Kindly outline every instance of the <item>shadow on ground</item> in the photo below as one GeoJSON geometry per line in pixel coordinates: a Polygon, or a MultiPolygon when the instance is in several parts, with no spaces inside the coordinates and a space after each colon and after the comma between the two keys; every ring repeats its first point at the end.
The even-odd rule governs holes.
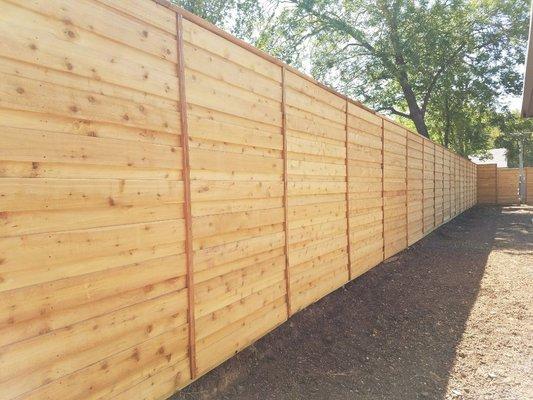
{"type": "Polygon", "coordinates": [[[294,316],[289,321],[250,347],[177,394],[171,399],[445,399],[449,375],[456,357],[466,357],[456,350],[480,286],[489,254],[494,245],[512,252],[531,251],[530,242],[520,238],[529,221],[528,216],[503,213],[499,207],[478,207],[466,212],[389,261],[381,265],[294,316]]]}

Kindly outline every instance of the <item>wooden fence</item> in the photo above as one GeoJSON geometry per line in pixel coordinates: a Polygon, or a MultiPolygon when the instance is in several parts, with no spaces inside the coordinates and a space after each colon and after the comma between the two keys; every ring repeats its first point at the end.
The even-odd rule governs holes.
{"type": "MultiPolygon", "coordinates": [[[[521,204],[519,193],[520,172],[518,168],[497,168],[497,164],[486,164],[484,165],[477,165],[477,202],[480,204],[499,204],[503,205],[510,204],[521,204]]],[[[525,193],[524,198],[525,202],[529,204],[533,203],[532,197],[533,185],[533,167],[525,167],[525,193]]]]}
{"type": "Polygon", "coordinates": [[[533,204],[533,167],[526,167],[525,170],[526,181],[525,184],[525,195],[526,203],[529,204],[533,204]]]}
{"type": "Polygon", "coordinates": [[[477,165],[477,204],[497,204],[497,164],[485,164],[483,165],[477,165]]]}
{"type": "Polygon", "coordinates": [[[422,238],[437,227],[476,203],[476,170],[472,163],[335,92],[178,8],[146,0],[34,0],[0,0],[0,391],[2,399],[162,399],[224,361],[283,322],[294,313],[422,238]]]}

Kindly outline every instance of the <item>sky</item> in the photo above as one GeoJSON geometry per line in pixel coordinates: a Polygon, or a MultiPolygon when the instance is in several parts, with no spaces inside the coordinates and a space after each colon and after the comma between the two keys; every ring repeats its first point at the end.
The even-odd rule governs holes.
{"type": "Polygon", "coordinates": [[[503,102],[507,104],[511,110],[519,112],[521,109],[522,101],[522,97],[520,96],[508,96],[507,98],[503,99],[503,102]]]}
{"type": "MultiPolygon", "coordinates": [[[[270,0],[256,0],[262,5],[264,9],[272,11],[277,15],[284,9],[291,6],[287,3],[281,0],[279,3],[273,2],[270,0]],[[274,4],[276,7],[273,11],[272,7],[274,4]]],[[[503,104],[508,106],[511,111],[520,112],[522,103],[522,96],[517,96],[505,95],[500,99],[503,104]]],[[[310,62],[305,62],[305,58],[303,64],[300,68],[304,73],[310,74],[311,67],[310,62]]],[[[524,64],[516,66],[516,69],[523,73],[525,68],[524,64]]],[[[229,27],[224,27],[227,29],[229,27]]]]}

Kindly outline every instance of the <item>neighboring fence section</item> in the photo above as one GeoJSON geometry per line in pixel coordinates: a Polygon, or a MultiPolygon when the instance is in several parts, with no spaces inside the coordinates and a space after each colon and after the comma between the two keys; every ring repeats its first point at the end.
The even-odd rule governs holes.
{"type": "Polygon", "coordinates": [[[477,165],[477,204],[497,204],[497,164],[485,164],[483,165],[477,165]]]}
{"type": "Polygon", "coordinates": [[[148,0],[35,0],[0,0],[0,303],[0,392],[3,399],[162,399],[224,361],[283,322],[294,313],[422,238],[435,228],[476,203],[476,169],[471,162],[320,85],[287,66],[239,42],[186,12],[148,0]]]}
{"type": "MultiPolygon", "coordinates": [[[[480,204],[499,204],[503,205],[510,204],[520,204],[521,200],[519,191],[520,171],[518,168],[497,168],[497,164],[487,164],[483,165],[477,165],[477,202],[480,204]]],[[[532,203],[533,177],[533,167],[527,167],[524,169],[525,181],[525,193],[522,199],[527,203],[532,203]]]]}
{"type": "Polygon", "coordinates": [[[533,167],[526,167],[525,170],[525,180],[526,178],[525,187],[525,192],[526,203],[529,204],[533,204],[533,167]]]}
{"type": "Polygon", "coordinates": [[[497,204],[520,204],[519,187],[519,181],[520,177],[518,168],[497,168],[497,204]]]}

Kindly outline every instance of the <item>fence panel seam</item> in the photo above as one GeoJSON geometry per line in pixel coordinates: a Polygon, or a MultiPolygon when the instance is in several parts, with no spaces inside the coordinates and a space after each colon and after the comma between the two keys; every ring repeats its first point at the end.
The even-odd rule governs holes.
{"type": "Polygon", "coordinates": [[[384,201],[384,182],[385,178],[384,173],[385,169],[384,168],[384,140],[385,140],[384,136],[385,132],[384,125],[384,120],[382,117],[381,122],[381,192],[382,214],[382,259],[385,260],[385,219],[384,208],[385,210],[384,201]]]}
{"type": "Polygon", "coordinates": [[[433,147],[433,225],[434,223],[433,228],[434,230],[437,226],[436,211],[436,178],[435,180],[436,174],[436,147],[435,143],[432,143],[433,147]]]}
{"type": "Polygon", "coordinates": [[[498,172],[497,165],[493,168],[495,168],[495,204],[499,204],[499,198],[498,181],[498,172]]]}
{"type": "Polygon", "coordinates": [[[345,107],[345,128],[346,132],[345,149],[345,154],[346,158],[345,162],[346,170],[346,178],[345,176],[346,184],[346,197],[345,195],[346,203],[346,209],[347,229],[346,227],[347,235],[347,240],[348,262],[349,279],[352,280],[353,276],[351,256],[350,229],[350,218],[349,195],[349,154],[348,149],[349,143],[348,130],[348,108],[349,102],[347,97],[345,107]]]}
{"type": "Polygon", "coordinates": [[[408,201],[409,188],[408,181],[408,147],[409,133],[406,129],[405,131],[406,135],[405,145],[406,144],[405,167],[405,204],[406,214],[405,218],[406,230],[406,249],[409,245],[409,240],[408,217],[408,210],[409,212],[408,201]]]}
{"type": "Polygon", "coordinates": [[[187,105],[185,89],[185,74],[184,57],[183,34],[183,23],[181,14],[176,14],[177,50],[177,65],[179,92],[180,110],[180,122],[182,142],[182,167],[184,191],[184,203],[185,235],[186,270],[187,276],[188,310],[187,314],[188,324],[188,333],[189,357],[191,378],[195,379],[197,374],[196,361],[195,338],[194,288],[194,277],[192,243],[192,227],[191,204],[190,179],[189,142],[187,111],[187,105]]]}
{"type": "Polygon", "coordinates": [[[286,69],[283,65],[281,68],[281,93],[282,97],[281,100],[282,122],[283,150],[282,154],[283,156],[283,185],[284,189],[283,193],[284,215],[284,222],[285,240],[284,244],[285,260],[285,269],[286,295],[287,317],[290,318],[292,312],[290,288],[289,255],[289,233],[288,210],[288,158],[287,143],[286,120],[286,96],[285,79],[286,69]]]}
{"type": "Polygon", "coordinates": [[[425,232],[425,167],[424,169],[425,161],[425,139],[423,139],[422,142],[422,234],[426,233],[425,232]]]}
{"type": "MultiPolygon", "coordinates": [[[[94,64],[95,58],[79,58],[80,68],[98,67],[101,78],[95,74],[88,77],[91,89],[79,84],[63,85],[61,77],[46,84],[49,97],[57,101],[28,100],[13,93],[11,111],[22,134],[7,137],[14,155],[35,168],[35,176],[52,177],[46,187],[28,177],[24,169],[14,168],[6,212],[39,213],[9,227],[10,237],[36,234],[43,251],[36,253],[28,274],[18,274],[16,268],[25,268],[26,251],[12,250],[13,272],[0,285],[15,307],[31,300],[27,314],[19,322],[35,328],[15,332],[4,344],[9,356],[19,359],[25,347],[12,344],[29,340],[42,357],[54,358],[57,351],[69,351],[81,342],[93,346],[84,359],[75,360],[63,369],[58,360],[36,367],[27,363],[0,385],[0,390],[21,398],[27,393],[63,393],[65,379],[75,384],[84,374],[97,381],[111,372],[119,378],[101,383],[102,396],[142,392],[156,399],[190,383],[289,319],[293,314],[409,246],[411,231],[413,243],[436,228],[436,143],[327,88],[279,61],[275,61],[182,10],[155,0],[133,8],[118,3],[98,8],[105,17],[118,19],[131,32],[144,28],[145,41],[125,40],[122,32],[103,27],[83,43],[89,53],[101,54],[110,43],[122,54],[137,54],[143,66],[126,57],[110,64],[94,64]],[[43,138],[30,151],[17,149],[32,128],[43,122],[36,109],[57,116],[46,122],[58,132],[43,138]],[[425,227],[425,172],[425,157],[433,157],[433,193],[434,227],[425,227]],[[94,136],[102,136],[91,143],[79,140],[78,107],[66,110],[61,101],[84,102],[89,91],[91,104],[81,115],[94,136]],[[42,213],[46,205],[23,197],[27,191],[63,199],[51,220],[42,213]],[[405,227],[401,227],[401,131],[405,132],[405,227]],[[87,327],[99,328],[118,318],[130,321],[104,340],[87,327]],[[73,311],[65,317],[60,309],[46,317],[38,313],[43,297],[52,306],[65,303],[73,311]],[[65,150],[85,148],[64,166],[46,172],[52,157],[64,159],[65,150]],[[33,340],[43,319],[51,320],[53,340],[33,340]],[[91,278],[95,295],[87,303],[75,289],[91,278]],[[136,348],[130,371],[120,371],[121,356],[136,348]],[[422,140],[422,188],[418,179],[418,140],[422,140]],[[26,389],[11,377],[25,373],[32,387],[26,389]],[[44,385],[39,378],[60,366],[60,373],[44,385]],[[49,251],[57,252],[48,269],[40,271],[49,251]],[[72,207],[91,217],[71,221],[72,207]],[[80,326],[66,336],[61,336],[67,326],[80,326]],[[80,266],[71,272],[61,267],[64,263],[80,266]],[[97,251],[100,262],[86,262],[97,251]],[[92,367],[109,362],[109,369],[92,367]],[[88,201],[70,197],[75,192],[88,201]],[[422,214],[422,236],[417,229],[422,214]],[[119,102],[111,94],[122,93],[119,102]],[[381,222],[382,247],[378,242],[381,222]]],[[[453,167],[455,216],[475,203],[477,168],[468,159],[450,153],[453,167]]],[[[503,171],[492,196],[506,202],[509,173],[503,171]]],[[[441,166],[440,210],[444,213],[444,147],[440,146],[441,166]]],[[[49,37],[37,51],[48,48],[72,49],[58,45],[60,38],[49,37]]],[[[46,71],[47,61],[36,59],[31,71],[46,71]]],[[[18,63],[24,62],[12,48],[5,60],[18,63]]],[[[13,80],[34,89],[29,75],[13,80]]],[[[58,14],[50,14],[51,22],[61,24],[58,14]]],[[[79,19],[79,9],[72,16],[79,19]]]]}

